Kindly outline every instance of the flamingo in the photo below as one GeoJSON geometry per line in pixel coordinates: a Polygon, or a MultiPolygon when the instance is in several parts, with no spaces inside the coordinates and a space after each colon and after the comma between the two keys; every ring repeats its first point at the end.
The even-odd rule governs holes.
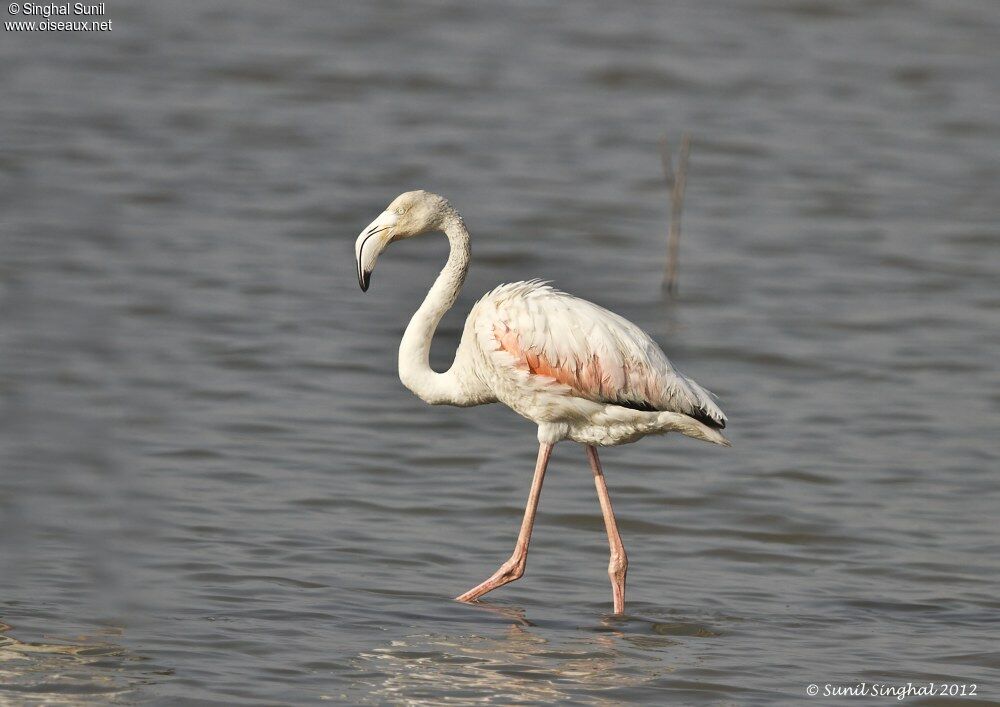
{"type": "Polygon", "coordinates": [[[442,317],[454,305],[470,266],[470,235],[461,216],[444,197],[419,189],[401,194],[358,236],[355,246],[359,284],[367,292],[377,258],[393,242],[431,232],[444,232],[451,248],[445,265],[406,328],[399,347],[398,370],[401,383],[428,404],[465,407],[500,402],[537,425],[538,453],[528,500],[513,553],[492,576],[455,599],[470,603],[487,593],[522,577],[545,472],[555,443],[566,439],[586,447],[610,548],[609,574],[615,615],[624,613],[627,559],[596,447],[626,444],[648,435],[673,432],[728,447],[730,442],[721,434],[727,419],[706,390],[674,368],[659,346],[639,327],[611,311],[558,290],[537,279],[500,285],[481,298],[468,315],[452,366],[440,374],[429,365],[430,342],[442,317]]]}

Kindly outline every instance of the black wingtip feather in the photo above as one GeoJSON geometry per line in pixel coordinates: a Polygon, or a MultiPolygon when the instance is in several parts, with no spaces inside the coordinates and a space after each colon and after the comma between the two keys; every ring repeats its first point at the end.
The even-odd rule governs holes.
{"type": "Polygon", "coordinates": [[[640,402],[625,400],[615,400],[612,404],[634,410],[645,412],[655,412],[659,410],[651,404],[644,401],[640,402]]]}
{"type": "Polygon", "coordinates": [[[703,409],[700,408],[689,414],[688,415],[709,427],[717,430],[726,428],[726,423],[724,419],[720,421],[713,418],[703,409]]]}
{"type": "MultiPolygon", "coordinates": [[[[703,408],[699,408],[686,414],[690,417],[698,421],[712,429],[718,430],[726,428],[726,424],[725,420],[720,421],[713,418],[703,408]]],[[[622,407],[645,412],[655,412],[660,411],[660,409],[645,401],[616,400],[612,404],[622,407]]]]}

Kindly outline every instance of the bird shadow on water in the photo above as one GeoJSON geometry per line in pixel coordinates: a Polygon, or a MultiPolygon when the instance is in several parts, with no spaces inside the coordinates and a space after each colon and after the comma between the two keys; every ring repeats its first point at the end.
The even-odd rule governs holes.
{"type": "Polygon", "coordinates": [[[595,704],[613,704],[619,701],[601,693],[634,690],[649,686],[675,671],[677,658],[691,652],[685,643],[692,640],[718,638],[724,634],[706,622],[671,615],[668,619],[647,618],[639,615],[602,615],[591,623],[561,619],[531,620],[523,607],[477,602],[465,606],[481,615],[469,631],[415,633],[390,640],[386,644],[355,656],[354,664],[368,701],[405,698],[408,704],[445,699],[474,700],[488,698],[503,703],[570,700],[585,695],[595,704]]]}

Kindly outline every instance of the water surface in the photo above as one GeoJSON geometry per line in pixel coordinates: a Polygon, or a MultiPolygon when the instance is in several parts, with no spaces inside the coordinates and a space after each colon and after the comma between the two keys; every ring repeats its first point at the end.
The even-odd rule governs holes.
{"type": "Polygon", "coordinates": [[[1000,700],[998,513],[1000,194],[1000,13],[990,0],[904,2],[764,1],[605,4],[277,3],[206,0],[180,3],[108,2],[112,34],[5,34],[0,50],[4,139],[0,159],[0,342],[0,620],[0,702],[143,703],[542,703],[775,704],[802,701],[808,683],[941,681],[979,684],[975,705],[1000,700]],[[559,445],[543,494],[526,577],[471,607],[448,600],[488,576],[512,549],[536,453],[533,427],[503,408],[429,408],[402,388],[394,371],[399,334],[447,253],[443,237],[409,241],[384,254],[367,295],[357,290],[352,249],[355,235],[399,192],[420,186],[449,196],[473,231],[474,269],[432,352],[436,366],[446,367],[470,304],[498,282],[538,277],[616,310],[651,331],[683,370],[716,392],[732,423],[730,451],[671,436],[607,451],[602,457],[630,559],[628,615],[611,617],[606,540],[583,449],[559,445]],[[693,132],[678,299],[660,293],[667,205],[655,143],[693,132]]]}

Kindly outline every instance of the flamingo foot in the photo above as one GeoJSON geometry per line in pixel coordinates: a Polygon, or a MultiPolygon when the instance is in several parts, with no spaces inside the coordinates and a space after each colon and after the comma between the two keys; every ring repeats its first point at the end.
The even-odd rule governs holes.
{"type": "Polygon", "coordinates": [[[502,564],[498,570],[489,578],[480,584],[455,598],[458,602],[471,602],[491,591],[516,580],[523,576],[526,563],[526,552],[520,555],[516,554],[502,564]]]}

